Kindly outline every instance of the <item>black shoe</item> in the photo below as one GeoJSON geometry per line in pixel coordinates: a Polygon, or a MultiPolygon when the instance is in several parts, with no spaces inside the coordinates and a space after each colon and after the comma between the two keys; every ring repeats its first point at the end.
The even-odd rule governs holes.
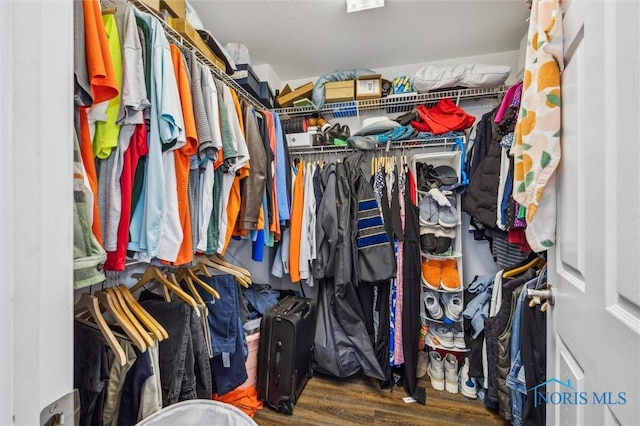
{"type": "Polygon", "coordinates": [[[350,136],[350,130],[349,126],[345,125],[343,125],[340,129],[339,135],[339,139],[345,140],[346,141],[350,136]]]}

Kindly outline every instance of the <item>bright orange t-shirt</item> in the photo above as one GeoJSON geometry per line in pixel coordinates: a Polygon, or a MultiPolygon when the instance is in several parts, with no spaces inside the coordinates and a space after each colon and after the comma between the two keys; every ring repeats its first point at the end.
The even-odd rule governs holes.
{"type": "Polygon", "coordinates": [[[190,84],[183,55],[178,47],[174,45],[170,45],[173,66],[179,93],[183,115],[186,144],[179,149],[174,151],[178,196],[178,206],[179,216],[183,231],[183,239],[174,265],[181,265],[189,263],[193,260],[193,247],[191,233],[191,227],[188,198],[188,185],[190,166],[190,156],[197,154],[198,143],[190,84]]]}

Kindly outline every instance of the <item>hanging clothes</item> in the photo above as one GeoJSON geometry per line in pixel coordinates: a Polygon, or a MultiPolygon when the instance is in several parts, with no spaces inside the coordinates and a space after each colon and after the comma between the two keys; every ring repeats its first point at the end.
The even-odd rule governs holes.
{"type": "MultiPolygon", "coordinates": [[[[421,265],[420,242],[419,215],[418,206],[411,200],[411,189],[405,192],[405,218],[403,252],[403,299],[402,316],[403,330],[402,337],[404,357],[404,388],[408,395],[413,396],[420,404],[425,404],[426,398],[426,392],[424,388],[417,386],[416,373],[418,353],[419,327],[420,321],[421,265]]],[[[413,177],[407,177],[407,181],[412,181],[413,177]]]]}
{"type": "Polygon", "coordinates": [[[546,250],[555,244],[556,210],[555,171],[561,159],[560,137],[561,131],[561,100],[560,77],[564,68],[563,54],[562,10],[559,0],[537,0],[532,2],[527,39],[523,90],[520,109],[511,154],[515,160],[513,196],[515,200],[527,209],[527,240],[534,251],[539,252],[546,250]]]}

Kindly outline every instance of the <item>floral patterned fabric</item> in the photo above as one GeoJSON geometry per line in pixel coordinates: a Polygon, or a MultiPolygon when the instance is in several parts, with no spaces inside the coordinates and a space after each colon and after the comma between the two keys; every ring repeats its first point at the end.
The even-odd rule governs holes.
{"type": "Polygon", "coordinates": [[[555,244],[555,171],[561,156],[560,140],[561,122],[561,106],[560,75],[563,69],[562,14],[558,0],[533,0],[532,5],[526,54],[521,105],[515,131],[515,137],[511,152],[514,157],[514,179],[513,196],[516,201],[526,208],[527,232],[527,239],[533,250],[537,252],[543,251],[555,244]]]}

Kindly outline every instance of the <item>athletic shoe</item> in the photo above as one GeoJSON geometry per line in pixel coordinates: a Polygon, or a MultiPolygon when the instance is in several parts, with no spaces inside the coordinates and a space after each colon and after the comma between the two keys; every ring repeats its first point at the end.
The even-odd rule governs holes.
{"type": "Polygon", "coordinates": [[[444,308],[444,313],[449,321],[445,320],[445,323],[451,324],[456,322],[460,320],[462,316],[463,308],[463,303],[462,298],[460,292],[455,293],[443,293],[441,297],[444,308]]]}
{"type": "Polygon", "coordinates": [[[460,330],[454,330],[453,335],[454,333],[454,347],[457,349],[466,349],[466,345],[464,337],[464,331],[460,330]]]}
{"type": "Polygon", "coordinates": [[[426,342],[428,346],[435,347],[439,347],[449,349],[453,349],[454,347],[453,331],[445,327],[430,327],[426,337],[426,342]]]}
{"type": "Polygon", "coordinates": [[[443,310],[439,302],[439,293],[425,289],[424,288],[423,295],[424,303],[430,317],[435,320],[440,320],[444,316],[443,310]]]}
{"type": "Polygon", "coordinates": [[[466,357],[464,363],[460,369],[458,380],[460,392],[466,397],[472,399],[477,399],[477,385],[475,379],[468,376],[470,366],[469,365],[469,359],[466,357]]]}
{"type": "Polygon", "coordinates": [[[421,226],[434,225],[438,225],[439,221],[439,206],[435,199],[429,194],[424,194],[419,202],[419,222],[421,226]]]}
{"type": "Polygon", "coordinates": [[[438,209],[438,224],[445,228],[455,228],[459,223],[459,219],[456,207],[456,198],[453,196],[446,196],[447,203],[443,205],[441,204],[438,209]]]}
{"type": "Polygon", "coordinates": [[[445,385],[446,390],[450,393],[458,393],[458,362],[456,357],[453,353],[448,353],[444,359],[445,385]]]}
{"type": "Polygon", "coordinates": [[[431,351],[428,353],[429,357],[429,366],[428,364],[427,372],[431,380],[431,384],[434,389],[440,391],[444,390],[445,386],[445,378],[444,365],[443,360],[440,354],[436,351],[431,351]]]}

